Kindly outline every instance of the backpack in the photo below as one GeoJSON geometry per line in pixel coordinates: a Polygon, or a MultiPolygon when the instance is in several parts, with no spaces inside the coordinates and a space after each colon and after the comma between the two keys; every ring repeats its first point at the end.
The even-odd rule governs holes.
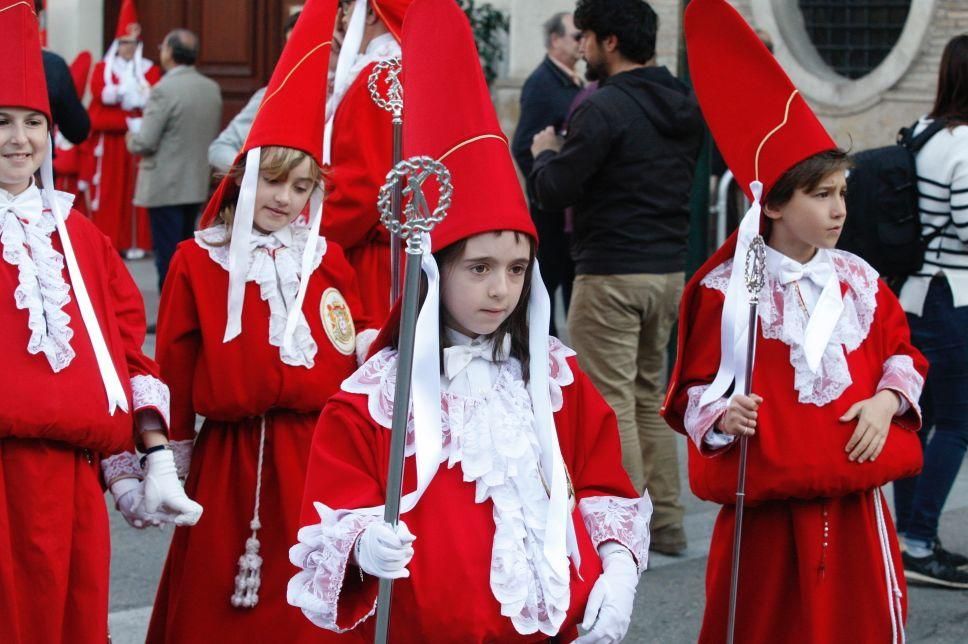
{"type": "Polygon", "coordinates": [[[926,247],[941,230],[923,237],[918,204],[918,188],[915,156],[931,137],[946,126],[944,119],[936,119],[917,136],[913,135],[917,123],[898,132],[897,144],[856,153],[852,158],[853,168],[848,172],[846,202],[847,218],[837,247],[851,252],[861,257],[874,267],[889,284],[896,287],[908,276],[921,270],[926,247]]]}

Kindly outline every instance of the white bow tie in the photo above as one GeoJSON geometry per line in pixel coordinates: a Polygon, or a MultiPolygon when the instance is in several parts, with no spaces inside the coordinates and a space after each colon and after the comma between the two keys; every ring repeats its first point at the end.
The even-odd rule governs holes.
{"type": "Polygon", "coordinates": [[[811,261],[804,265],[789,258],[784,257],[777,268],[777,278],[781,284],[786,284],[804,279],[808,279],[822,289],[825,287],[834,273],[832,265],[827,261],[811,261]]]}
{"type": "Polygon", "coordinates": [[[44,208],[41,193],[35,186],[31,186],[26,190],[16,196],[12,196],[4,190],[0,190],[0,212],[12,212],[19,218],[27,222],[28,224],[33,223],[39,218],[42,213],[44,208]]]}
{"type": "MultiPolygon", "coordinates": [[[[447,378],[452,380],[459,374],[476,358],[481,358],[489,362],[494,362],[494,344],[490,341],[478,342],[467,345],[457,345],[446,348],[443,352],[444,372],[447,378]]],[[[498,360],[505,360],[509,354],[510,346],[510,336],[505,336],[502,346],[498,353],[498,360]]]]}

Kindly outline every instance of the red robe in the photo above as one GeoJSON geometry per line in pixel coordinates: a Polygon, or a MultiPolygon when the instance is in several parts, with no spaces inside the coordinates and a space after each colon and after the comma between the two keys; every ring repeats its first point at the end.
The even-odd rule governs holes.
{"type": "MultiPolygon", "coordinates": [[[[150,229],[146,210],[132,205],[137,174],[137,158],[126,149],[125,138],[128,129],[126,118],[142,117],[141,110],[125,111],[120,104],[106,104],[104,98],[104,60],[95,65],[91,78],[91,102],[88,109],[91,121],[91,133],[84,145],[86,158],[81,179],[88,181],[92,220],[111,240],[117,250],[124,250],[134,247],[146,250],[151,250],[150,229]],[[137,243],[132,246],[132,217],[137,213],[137,243]]],[[[145,74],[146,81],[152,86],[160,80],[161,74],[158,66],[150,65],[145,74]]],[[[115,83],[121,80],[114,74],[115,83]]]]}
{"type": "Polygon", "coordinates": [[[81,197],[82,192],[79,188],[79,182],[83,164],[84,144],[73,145],[65,140],[56,146],[55,156],[53,160],[53,167],[56,189],[68,193],[78,195],[74,205],[74,209],[86,215],[86,205],[81,197]]]}
{"type": "Polygon", "coordinates": [[[325,257],[310,279],[303,310],[318,347],[313,368],[283,365],[278,348],[269,344],[269,307],[255,282],[246,283],[241,336],[223,344],[229,274],[194,239],[181,243],[173,258],[160,303],[157,354],[163,375],[172,383],[172,440],[195,442],[185,491],[203,505],[205,512],[196,526],[176,529],[156,599],[147,642],[317,641],[324,636],[285,601],[286,583],[293,572],[286,553],[297,530],[301,498],[313,429],[324,402],[356,367],[355,353],[340,353],[325,333],[320,307],[326,289],[339,289],[359,331],[370,324],[361,314],[354,273],[337,244],[329,243],[325,257]],[[266,434],[260,499],[262,576],[258,605],[248,610],[231,606],[239,558],[251,531],[259,450],[260,418],[265,418],[266,434]],[[196,439],[195,414],[206,417],[196,439]]]}
{"type": "MultiPolygon", "coordinates": [[[[750,440],[735,641],[760,642],[875,644],[892,641],[892,621],[887,578],[892,567],[901,594],[897,613],[906,613],[906,590],[895,530],[878,488],[886,482],[917,472],[922,461],[915,432],[921,423],[917,403],[927,364],[911,343],[905,315],[888,287],[859,259],[842,252],[835,263],[848,311],[856,307],[862,319],[870,313],[870,328],[856,349],[845,351],[851,382],[833,401],[822,405],[799,402],[789,346],[760,327],[751,390],[764,398],[758,414],[756,435],[750,440]],[[876,461],[849,463],[844,448],[857,424],[838,421],[849,407],[885,388],[897,390],[911,403],[910,411],[894,419],[885,448],[876,461]],[[883,519],[879,525],[875,506],[883,508],[883,519]],[[878,525],[887,528],[882,539],[878,525]]],[[[718,411],[699,423],[689,412],[697,408],[697,389],[690,408],[689,389],[711,384],[720,362],[720,324],[724,295],[719,289],[694,285],[685,292],[681,314],[679,360],[670,385],[665,417],[676,430],[689,433],[689,470],[691,487],[698,497],[724,504],[715,525],[707,570],[706,589],[707,602],[700,642],[725,641],[732,553],[738,450],[730,446],[712,452],[702,440],[718,411]]],[[[788,315],[781,301],[774,301],[781,315],[788,315]]],[[[726,407],[723,400],[710,404],[720,411],[726,407]]]]}
{"type": "MultiPolygon", "coordinates": [[[[450,467],[442,464],[417,506],[401,517],[416,537],[414,557],[408,566],[411,577],[394,582],[389,641],[396,643],[542,642],[549,638],[541,632],[520,635],[505,615],[490,586],[495,525],[493,501],[475,502],[475,484],[464,480],[463,464],[450,467]]],[[[567,615],[559,631],[561,641],[574,641],[577,623],[582,620],[589,592],[602,572],[597,546],[607,540],[619,540],[638,556],[641,569],[646,565],[647,541],[635,543],[611,530],[612,526],[584,517],[586,499],[609,496],[634,505],[637,496],[621,465],[620,445],[615,415],[573,358],[566,359],[575,381],[561,381],[563,402],[554,416],[562,453],[578,503],[572,515],[581,556],[580,576],[570,565],[570,599],[567,615]]],[[[312,531],[321,518],[312,505],[318,501],[335,510],[377,506],[384,503],[391,432],[371,417],[371,408],[389,393],[386,389],[365,395],[343,391],[332,398],[323,411],[313,442],[303,510],[303,531],[312,531]]],[[[336,562],[333,575],[322,580],[312,561],[298,564],[307,569],[290,582],[290,600],[328,628],[354,629],[371,642],[375,620],[371,618],[379,582],[349,562],[349,551],[357,535],[351,534],[340,545],[328,544],[323,558],[336,562]],[[335,625],[325,617],[335,615],[335,625]]],[[[414,458],[406,458],[402,488],[407,492],[417,487],[414,458]]],[[[634,512],[626,506],[620,513],[630,526],[634,512]]],[[[298,545],[291,556],[298,559],[298,545]]],[[[368,364],[381,358],[379,353],[368,364]]]]}
{"type": "Polygon", "coordinates": [[[362,69],[346,92],[338,106],[334,117],[332,141],[332,161],[327,173],[327,192],[322,226],[324,235],[344,248],[347,258],[356,271],[365,314],[380,326],[389,313],[390,275],[389,233],[381,223],[376,205],[379,192],[392,165],[392,126],[390,113],[377,106],[370,96],[367,83],[375,62],[362,69]]]}
{"type": "MultiPolygon", "coordinates": [[[[28,311],[16,307],[13,294],[19,283],[18,267],[0,260],[0,351],[3,357],[0,388],[5,393],[0,410],[0,603],[4,612],[0,624],[0,641],[12,644],[43,642],[106,642],[110,551],[108,524],[98,456],[133,449],[133,412],[151,407],[167,418],[167,408],[150,404],[131,391],[131,377],[155,378],[157,366],[140,351],[145,335],[145,315],[140,292],[109,241],[87,218],[73,210],[66,222],[77,260],[120,380],[128,391],[130,414],[117,409],[113,416],[107,414],[107,399],[91,343],[78,308],[74,288],[62,310],[69,316],[70,344],[75,354],[69,365],[55,374],[44,354],[28,354],[28,311]]],[[[51,235],[53,248],[64,254],[57,231],[51,235]]],[[[67,284],[71,283],[65,266],[60,272],[67,284]]]]}

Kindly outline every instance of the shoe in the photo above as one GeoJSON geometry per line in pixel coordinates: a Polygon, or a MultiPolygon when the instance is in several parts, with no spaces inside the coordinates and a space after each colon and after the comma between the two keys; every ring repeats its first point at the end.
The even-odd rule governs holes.
{"type": "Polygon", "coordinates": [[[683,554],[687,547],[686,537],[683,528],[680,526],[672,525],[652,531],[649,550],[670,556],[679,556],[683,554]]]}
{"type": "Polygon", "coordinates": [[[940,540],[936,540],[933,552],[940,562],[955,568],[960,568],[968,565],[968,557],[960,554],[949,551],[943,548],[940,540]]]}
{"type": "Polygon", "coordinates": [[[910,582],[915,582],[947,588],[968,589],[968,572],[963,571],[943,561],[935,553],[921,558],[912,557],[906,552],[902,552],[902,559],[906,579],[910,582]]]}

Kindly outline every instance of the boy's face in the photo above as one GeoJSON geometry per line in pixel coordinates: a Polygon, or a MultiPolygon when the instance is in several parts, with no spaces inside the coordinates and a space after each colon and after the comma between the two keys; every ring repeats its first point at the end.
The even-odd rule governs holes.
{"type": "Polygon", "coordinates": [[[834,248],[841,234],[846,216],[846,174],[844,170],[837,170],[824,177],[810,193],[798,188],[790,201],[776,209],[766,208],[765,215],[773,220],[770,245],[782,250],[791,256],[813,254],[808,252],[812,248],[834,248]]]}
{"type": "Polygon", "coordinates": [[[273,178],[261,171],[257,188],[254,207],[254,227],[263,232],[271,233],[279,230],[290,224],[303,210],[315,185],[311,175],[311,159],[307,157],[285,177],[273,178]]]}
{"type": "Polygon", "coordinates": [[[47,119],[42,113],[32,110],[20,108],[5,107],[0,109],[0,188],[16,195],[24,190],[29,186],[31,178],[40,166],[47,153],[48,131],[47,119]]]}
{"type": "Polygon", "coordinates": [[[441,294],[446,325],[471,338],[494,333],[516,308],[527,276],[530,257],[530,245],[528,236],[508,231],[482,233],[469,239],[460,257],[442,268],[441,294]]]}

